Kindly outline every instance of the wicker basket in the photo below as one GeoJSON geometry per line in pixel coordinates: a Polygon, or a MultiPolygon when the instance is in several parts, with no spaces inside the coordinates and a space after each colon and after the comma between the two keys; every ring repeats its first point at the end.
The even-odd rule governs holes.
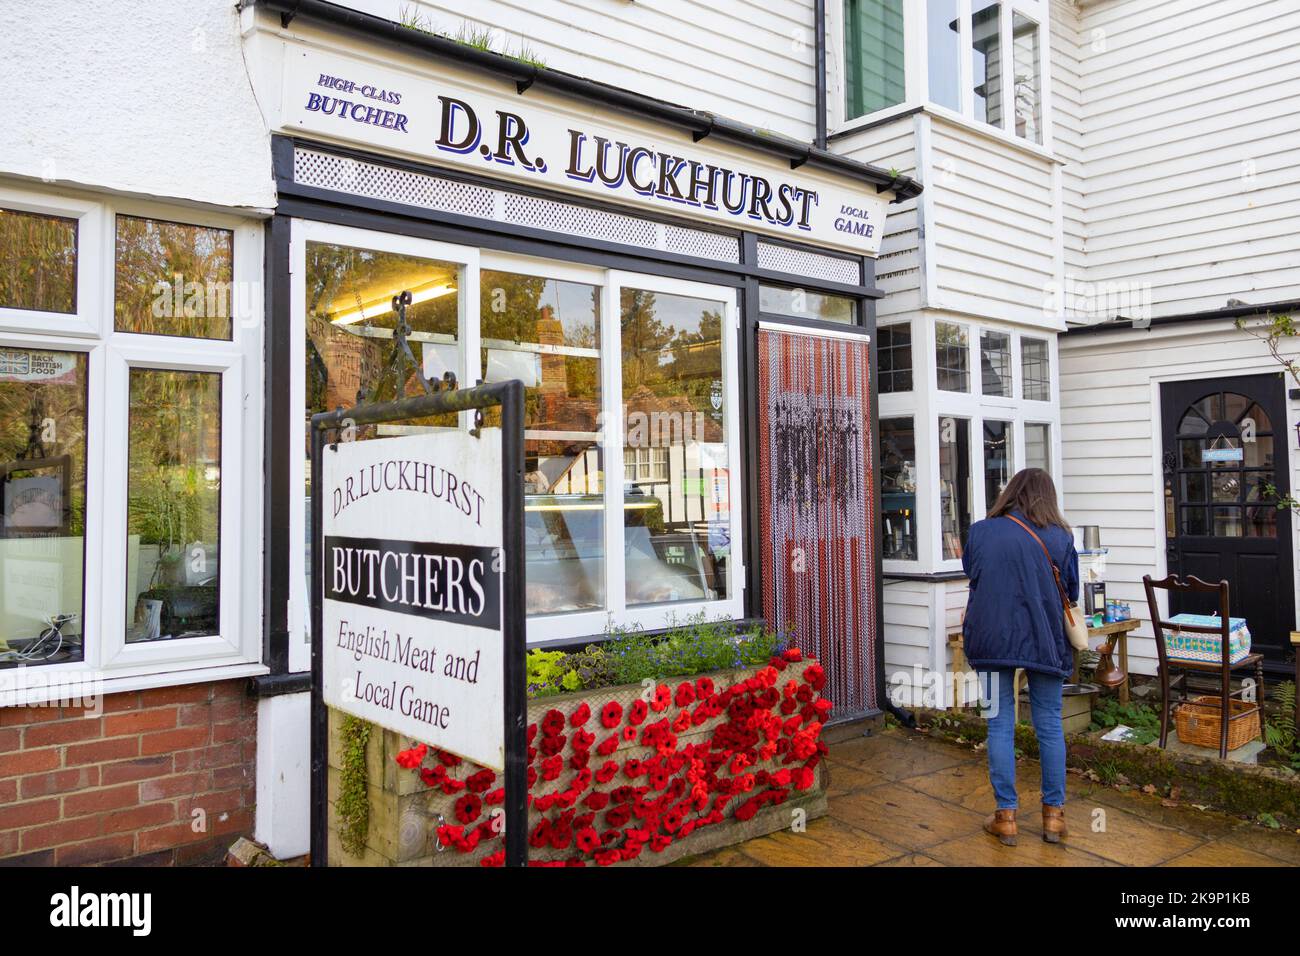
{"type": "MultiPolygon", "coordinates": [[[[1177,735],[1183,743],[1219,750],[1222,717],[1221,702],[1219,696],[1197,696],[1178,706],[1175,711],[1177,735]]],[[[1227,750],[1232,751],[1259,737],[1261,732],[1259,710],[1256,703],[1231,698],[1230,703],[1227,750]]]]}

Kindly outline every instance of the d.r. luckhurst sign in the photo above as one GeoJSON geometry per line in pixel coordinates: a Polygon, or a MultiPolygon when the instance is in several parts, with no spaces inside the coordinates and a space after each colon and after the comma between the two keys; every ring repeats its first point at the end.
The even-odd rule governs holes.
{"type": "Polygon", "coordinates": [[[485,428],[479,438],[453,431],[345,443],[324,450],[322,459],[323,527],[323,695],[325,703],[388,728],[415,741],[426,742],[498,769],[503,767],[501,493],[501,430],[485,428]]]}
{"type": "Polygon", "coordinates": [[[661,212],[720,221],[728,225],[823,243],[874,257],[879,251],[888,203],[872,187],[809,169],[791,170],[788,165],[748,153],[691,142],[687,135],[583,114],[538,95],[493,94],[467,80],[431,80],[312,50],[288,49],[282,103],[282,126],[370,144],[536,185],[592,194],[617,202],[656,207],[661,212]]]}

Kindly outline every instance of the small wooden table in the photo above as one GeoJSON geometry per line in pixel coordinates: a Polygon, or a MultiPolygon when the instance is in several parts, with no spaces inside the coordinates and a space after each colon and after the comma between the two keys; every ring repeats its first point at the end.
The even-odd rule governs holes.
{"type": "MultiPolygon", "coordinates": [[[[1117,636],[1119,664],[1125,675],[1124,682],[1118,686],[1118,694],[1121,704],[1128,704],[1130,685],[1128,664],[1127,641],[1128,634],[1137,629],[1143,623],[1135,618],[1088,628],[1089,637],[1104,637],[1117,636]]],[[[953,653],[951,667],[953,674],[963,671],[969,666],[964,654],[964,642],[962,632],[958,630],[948,634],[948,642],[952,647],[953,653]]],[[[1019,691],[1025,682],[1023,670],[1017,670],[1015,676],[1015,685],[1016,701],[1018,706],[1019,691]]],[[[1079,655],[1076,651],[1073,682],[1079,683],[1079,655]]],[[[954,709],[960,705],[956,691],[956,681],[954,681],[953,702],[954,709]]]]}

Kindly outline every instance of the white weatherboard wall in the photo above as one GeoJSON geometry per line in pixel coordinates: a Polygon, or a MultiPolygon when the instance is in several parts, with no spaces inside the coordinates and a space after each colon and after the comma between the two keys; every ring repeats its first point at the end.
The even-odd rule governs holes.
{"type": "Polygon", "coordinates": [[[521,51],[553,68],[699,110],[707,111],[807,142],[815,136],[813,0],[753,0],[743,3],[714,3],[702,0],[481,0],[471,4],[432,0],[344,0],[343,5],[392,21],[418,24],[423,29],[453,37],[481,37],[486,29],[493,51],[517,56],[521,51]]]}
{"type": "Polygon", "coordinates": [[[1125,303],[1125,288],[1142,293],[1155,317],[1223,308],[1231,298],[1258,305],[1300,297],[1300,245],[1295,240],[1300,218],[1300,61],[1294,52],[1300,32],[1300,5],[1293,0],[1101,0],[1073,6],[1055,0],[1053,30],[1075,35],[1074,56],[1054,57],[1053,79],[1068,104],[1055,117],[1067,129],[1061,154],[1069,163],[1082,159],[1071,193],[1081,188],[1083,218],[1067,213],[1067,244],[1073,275],[1119,302],[1081,319],[1094,321],[1134,312],[1125,303]]]}
{"type": "Polygon", "coordinates": [[[23,104],[0,127],[0,173],[141,195],[183,199],[226,207],[263,209],[274,205],[269,135],[254,98],[242,56],[238,13],[230,0],[173,0],[167,4],[109,0],[93,3],[62,1],[5,9],[0,80],[10,104],[23,104]]]}
{"type": "MultiPolygon", "coordinates": [[[[1146,330],[1130,330],[1061,337],[1061,402],[1065,507],[1075,525],[1098,524],[1102,545],[1109,549],[1106,573],[1107,597],[1130,602],[1145,624],[1129,638],[1130,669],[1139,674],[1156,674],[1156,656],[1142,582],[1144,573],[1160,579],[1168,573],[1165,560],[1159,391],[1161,382],[1280,372],[1280,368],[1262,343],[1227,321],[1175,323],[1146,330]]],[[[1285,429],[1276,424],[1277,441],[1290,447],[1293,489],[1297,482],[1300,453],[1295,450],[1295,427],[1300,418],[1300,404],[1288,398],[1285,429]]]]}

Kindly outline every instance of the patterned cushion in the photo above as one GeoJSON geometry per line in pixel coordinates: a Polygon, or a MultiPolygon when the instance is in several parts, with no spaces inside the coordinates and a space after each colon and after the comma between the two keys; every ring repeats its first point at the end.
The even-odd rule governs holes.
{"type": "MultiPolygon", "coordinates": [[[[1183,660],[1206,663],[1221,663],[1223,658],[1220,635],[1194,632],[1182,632],[1167,628],[1164,630],[1166,654],[1171,660],[1183,660]]],[[[1238,663],[1250,653],[1251,636],[1244,618],[1229,618],[1229,641],[1230,663],[1238,663]]],[[[1222,621],[1217,615],[1204,615],[1181,613],[1169,619],[1169,623],[1217,627],[1222,621]]]]}

